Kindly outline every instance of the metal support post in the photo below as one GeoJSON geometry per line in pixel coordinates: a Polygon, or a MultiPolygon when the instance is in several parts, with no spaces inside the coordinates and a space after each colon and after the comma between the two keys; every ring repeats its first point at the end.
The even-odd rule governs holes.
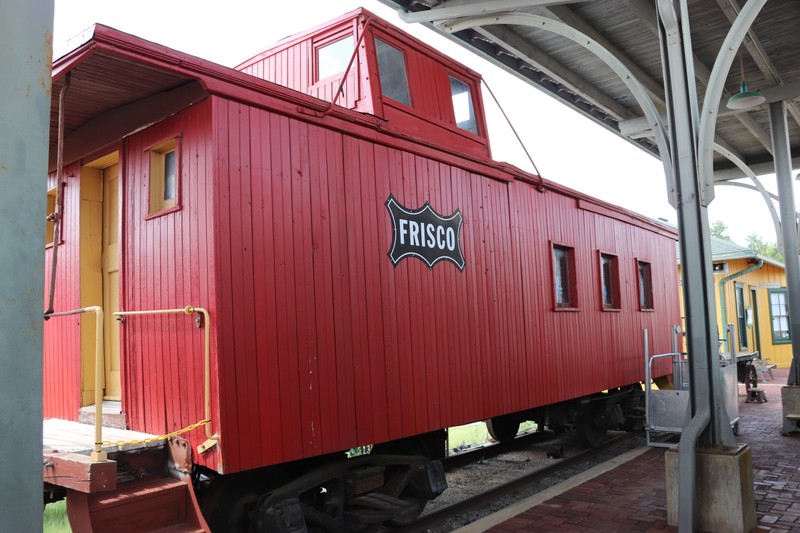
{"type": "Polygon", "coordinates": [[[53,8],[53,0],[32,0],[25,2],[0,2],[0,64],[4,68],[0,81],[0,230],[0,334],[0,422],[4,435],[0,449],[0,478],[4,487],[0,504],[3,531],[42,531],[42,347],[45,211],[50,102],[53,8]]]}
{"type": "Polygon", "coordinates": [[[662,48],[672,161],[678,198],[677,210],[682,268],[682,287],[685,307],[686,337],[689,366],[691,419],[680,438],[678,475],[679,481],[679,531],[694,531],[695,469],[695,445],[705,448],[732,447],[736,445],[722,397],[714,300],[710,237],[706,200],[707,185],[713,181],[713,175],[703,176],[698,171],[697,137],[698,123],[697,98],[686,0],[658,0],[660,40],[662,48]]]}
{"type": "Polygon", "coordinates": [[[779,197],[779,206],[783,239],[790,323],[790,332],[792,340],[792,361],[787,385],[800,385],[800,310],[800,258],[798,254],[798,243],[797,216],[795,208],[790,149],[785,105],[782,101],[770,104],[770,122],[779,197]]]}
{"type": "Polygon", "coordinates": [[[721,383],[713,286],[710,235],[705,197],[705,183],[711,181],[714,176],[699,176],[697,169],[696,134],[697,128],[697,98],[693,82],[694,76],[685,0],[680,1],[680,12],[675,11],[672,0],[659,0],[662,28],[662,41],[665,58],[665,71],[673,166],[675,170],[678,193],[678,214],[683,282],[682,287],[686,311],[686,338],[690,372],[691,405],[693,416],[705,411],[708,417],[708,425],[699,428],[701,447],[733,447],[735,442],[720,393],[721,383]]]}

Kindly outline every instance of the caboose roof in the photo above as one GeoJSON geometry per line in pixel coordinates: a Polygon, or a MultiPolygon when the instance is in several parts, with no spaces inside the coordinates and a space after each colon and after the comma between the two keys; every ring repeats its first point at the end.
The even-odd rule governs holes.
{"type": "Polygon", "coordinates": [[[97,153],[133,133],[154,124],[211,95],[216,95],[306,120],[340,128],[354,135],[378,141],[503,181],[524,181],[575,198],[581,208],[648,228],[657,233],[677,238],[674,228],[649,218],[528,173],[511,165],[476,156],[449,153],[438,148],[434,143],[418,139],[410,141],[382,129],[378,118],[336,106],[326,113],[329,103],[238,71],[146,40],[97,23],[85,32],[74,49],[54,61],[50,126],[50,171],[56,167],[59,112],[59,94],[69,79],[69,86],[64,96],[64,137],[63,160],[66,164],[97,153]]]}
{"type": "MultiPolygon", "coordinates": [[[[59,93],[69,80],[69,87],[64,96],[64,162],[68,163],[140,129],[158,121],[211,94],[218,94],[250,102],[256,97],[251,92],[281,96],[282,100],[319,108],[322,104],[314,99],[206,60],[180,52],[100,24],[95,24],[82,35],[77,46],[71,51],[54,61],[50,127],[50,168],[54,168],[57,142],[59,93]]],[[[334,110],[333,116],[342,110],[334,110]]]]}

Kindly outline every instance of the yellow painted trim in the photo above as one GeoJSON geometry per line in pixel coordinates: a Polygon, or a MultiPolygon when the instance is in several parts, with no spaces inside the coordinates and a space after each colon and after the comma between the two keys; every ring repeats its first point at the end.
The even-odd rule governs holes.
{"type": "MultiPolygon", "coordinates": [[[[79,261],[80,283],[80,307],[85,308],[102,305],[102,275],[101,264],[102,242],[102,171],[85,165],[81,168],[80,183],[80,219],[79,223],[80,253],[79,261]]],[[[82,381],[81,394],[81,406],[90,405],[94,403],[95,387],[94,341],[96,334],[94,321],[80,320],[82,381]]]]}
{"type": "MultiPolygon", "coordinates": [[[[81,308],[99,307],[103,304],[102,243],[103,205],[103,173],[102,169],[119,162],[119,152],[114,152],[81,167],[80,175],[79,238],[80,304],[81,308]]],[[[92,405],[95,401],[95,352],[96,322],[89,320],[80,320],[82,382],[81,387],[81,406],[92,405]]]]}

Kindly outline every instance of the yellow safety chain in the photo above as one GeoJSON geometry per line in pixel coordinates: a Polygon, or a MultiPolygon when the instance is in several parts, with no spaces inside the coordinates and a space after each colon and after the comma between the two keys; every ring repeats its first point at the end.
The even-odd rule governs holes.
{"type": "Polygon", "coordinates": [[[210,421],[205,419],[185,428],[162,435],[150,437],[144,439],[140,439],[124,441],[111,441],[103,440],[103,446],[115,446],[120,447],[128,445],[146,444],[166,440],[174,436],[177,436],[186,433],[206,424],[210,421]]]}

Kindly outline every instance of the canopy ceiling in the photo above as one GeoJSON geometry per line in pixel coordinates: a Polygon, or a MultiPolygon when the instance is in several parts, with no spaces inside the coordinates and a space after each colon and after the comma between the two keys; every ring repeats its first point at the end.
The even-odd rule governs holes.
{"type": "MultiPolygon", "coordinates": [[[[404,21],[425,23],[589,117],[620,136],[657,155],[658,151],[642,109],[626,83],[602,60],[587,48],[545,28],[538,17],[561,22],[581,32],[615,57],[630,71],[638,84],[650,97],[666,123],[663,70],[655,2],[646,0],[597,0],[591,1],[521,0],[381,0],[399,10],[404,21]]],[[[800,3],[794,0],[769,0],[759,14],[729,72],[725,73],[724,91],[716,124],[715,142],[721,150],[741,160],[757,175],[773,173],[768,105],[771,101],[787,101],[789,133],[794,168],[800,167],[800,3]],[[735,112],[724,107],[728,98],[739,91],[742,73],[750,88],[761,90],[768,101],[754,109],[735,112]]],[[[701,106],[721,46],[744,2],[740,0],[690,0],[688,4],[698,98],[701,106]]],[[[715,180],[745,177],[724,154],[714,153],[715,180]]]]}

